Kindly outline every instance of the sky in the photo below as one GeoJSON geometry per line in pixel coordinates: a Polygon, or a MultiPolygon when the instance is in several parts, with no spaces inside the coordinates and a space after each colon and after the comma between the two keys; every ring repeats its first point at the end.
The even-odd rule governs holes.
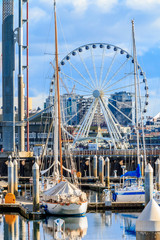
{"type": "MultiPolygon", "coordinates": [[[[135,33],[138,62],[146,74],[149,90],[149,102],[147,114],[153,116],[160,112],[160,99],[159,95],[160,89],[160,64],[159,60],[160,52],[160,0],[57,0],[58,37],[59,51],[59,59],[61,59],[74,49],[84,44],[100,42],[109,43],[118,46],[131,53],[132,49],[132,43],[131,20],[134,19],[135,23],[135,33]]],[[[43,109],[43,103],[49,94],[50,83],[53,72],[50,62],[54,60],[54,27],[53,0],[30,0],[29,3],[29,51],[30,55],[29,64],[29,93],[33,100],[33,107],[36,108],[39,106],[43,109]]],[[[18,17],[18,0],[15,0],[15,28],[17,27],[18,17]]],[[[2,95],[1,86],[2,86],[1,65],[1,58],[0,61],[0,100],[2,95]]],[[[0,27],[2,26],[2,0],[0,0],[0,27]]],[[[17,97],[17,70],[15,73],[15,94],[17,97]]],[[[1,55],[1,49],[2,31],[0,28],[0,55],[1,55]]],[[[16,62],[17,60],[17,50],[16,52],[16,62]]],[[[25,13],[25,5],[24,10],[25,13]]]]}

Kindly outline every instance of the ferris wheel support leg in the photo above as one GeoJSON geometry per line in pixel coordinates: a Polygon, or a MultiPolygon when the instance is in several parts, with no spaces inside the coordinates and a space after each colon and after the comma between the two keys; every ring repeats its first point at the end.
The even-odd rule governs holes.
{"type": "Polygon", "coordinates": [[[112,133],[108,119],[107,112],[105,110],[103,105],[101,101],[100,100],[101,107],[106,121],[108,128],[109,133],[113,143],[115,149],[117,149],[117,147],[112,133]]]}
{"type": "Polygon", "coordinates": [[[74,147],[76,142],[77,142],[78,138],[80,138],[81,134],[82,135],[84,127],[89,116],[91,111],[92,111],[93,107],[95,103],[95,100],[94,100],[89,109],[87,113],[81,126],[74,141],[73,144],[74,147]]]}

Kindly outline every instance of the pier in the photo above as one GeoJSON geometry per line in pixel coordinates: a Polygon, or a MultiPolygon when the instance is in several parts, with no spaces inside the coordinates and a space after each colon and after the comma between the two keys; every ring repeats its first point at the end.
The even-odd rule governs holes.
{"type": "MultiPolygon", "coordinates": [[[[36,220],[45,219],[46,217],[46,213],[45,213],[42,208],[40,211],[36,212],[33,211],[33,205],[32,201],[27,199],[27,200],[21,197],[19,199],[18,197],[15,204],[9,204],[1,203],[0,206],[0,214],[13,213],[19,214],[25,218],[29,220],[36,220]]],[[[113,212],[120,212],[133,211],[139,212],[143,210],[144,208],[144,203],[136,203],[138,202],[127,203],[123,202],[123,203],[112,202],[111,206],[105,206],[105,203],[103,202],[89,202],[87,212],[95,212],[104,211],[102,212],[109,210],[113,212]]]]}

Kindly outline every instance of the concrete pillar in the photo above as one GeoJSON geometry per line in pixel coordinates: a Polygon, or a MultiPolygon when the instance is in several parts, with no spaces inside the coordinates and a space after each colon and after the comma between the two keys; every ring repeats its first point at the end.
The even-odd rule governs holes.
{"type": "Polygon", "coordinates": [[[9,156],[8,163],[8,193],[13,193],[14,194],[13,179],[13,167],[12,158],[13,157],[9,156]]]}
{"type": "Polygon", "coordinates": [[[110,159],[107,157],[105,160],[105,171],[106,183],[106,187],[109,188],[110,188],[110,159]]]}
{"type": "Polygon", "coordinates": [[[14,0],[3,0],[3,13],[2,34],[2,95],[3,101],[2,99],[3,105],[3,120],[2,120],[4,123],[2,128],[3,138],[3,147],[5,151],[15,151],[15,127],[14,120],[15,122],[14,115],[14,81],[15,59],[15,55],[14,34],[13,30],[14,28],[14,0]]]}
{"type": "Polygon", "coordinates": [[[87,157],[86,160],[88,161],[88,165],[89,169],[88,168],[89,172],[88,170],[89,174],[89,177],[91,177],[91,166],[90,157],[87,157]]]}
{"type": "Polygon", "coordinates": [[[100,156],[99,159],[99,175],[100,183],[104,184],[104,158],[100,156]]]}
{"type": "Polygon", "coordinates": [[[160,191],[160,159],[157,159],[155,163],[156,167],[156,182],[157,190],[160,191]]]}
{"type": "Polygon", "coordinates": [[[23,46],[23,23],[22,2],[24,1],[20,0],[19,1],[19,42],[18,40],[19,47],[19,67],[18,84],[18,120],[22,123],[18,130],[18,139],[19,151],[24,151],[25,149],[25,140],[24,133],[25,131],[23,122],[24,120],[24,91],[23,74],[23,65],[22,61],[23,57],[22,58],[23,46]]]}
{"type": "Polygon", "coordinates": [[[32,168],[33,180],[33,211],[35,212],[39,211],[39,164],[38,166],[37,162],[35,162],[32,168]]]}
{"type": "Polygon", "coordinates": [[[149,163],[148,163],[145,169],[145,205],[147,205],[149,201],[153,198],[153,169],[149,163]]]}
{"type": "Polygon", "coordinates": [[[98,178],[97,177],[97,157],[96,154],[93,158],[93,171],[94,177],[98,178]]]}
{"type": "Polygon", "coordinates": [[[14,177],[13,179],[14,181],[13,180],[14,192],[15,196],[18,192],[18,164],[16,158],[13,163],[13,169],[14,175],[13,173],[14,177]]]}

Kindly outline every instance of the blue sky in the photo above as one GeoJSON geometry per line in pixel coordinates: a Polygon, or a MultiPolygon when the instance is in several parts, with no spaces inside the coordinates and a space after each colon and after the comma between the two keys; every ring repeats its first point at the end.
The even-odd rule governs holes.
{"type": "MultiPolygon", "coordinates": [[[[131,31],[131,19],[135,19],[135,29],[137,52],[138,61],[142,68],[146,73],[149,89],[149,95],[150,95],[147,115],[156,115],[160,110],[160,99],[159,95],[160,89],[160,65],[159,61],[160,53],[160,0],[57,0],[58,30],[59,54],[60,59],[75,48],[92,42],[104,42],[119,46],[131,53],[132,44],[131,31]]],[[[54,59],[54,55],[47,55],[46,53],[54,54],[54,35],[53,12],[53,0],[29,0],[30,10],[30,95],[33,99],[33,107],[41,106],[42,108],[44,100],[49,93],[50,79],[53,73],[52,69],[49,63],[54,59]]],[[[17,26],[17,17],[18,1],[15,0],[15,29],[17,26]]],[[[17,82],[17,71],[15,77],[15,82],[17,82]]],[[[0,43],[2,38],[0,29],[0,43]]],[[[15,83],[16,89],[16,95],[17,93],[17,83],[15,83]]],[[[0,27],[2,21],[0,19],[0,27]]]]}

